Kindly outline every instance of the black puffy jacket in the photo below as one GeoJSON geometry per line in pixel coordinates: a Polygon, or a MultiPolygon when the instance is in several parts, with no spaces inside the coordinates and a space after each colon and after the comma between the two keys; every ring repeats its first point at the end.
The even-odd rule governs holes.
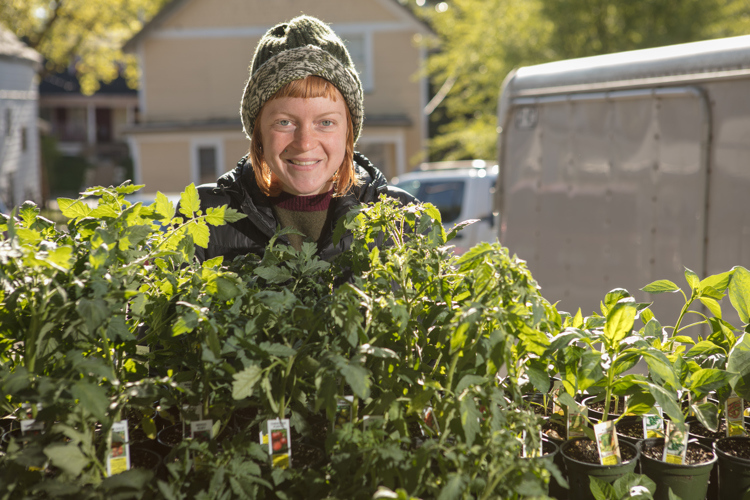
{"type": "MultiPolygon", "coordinates": [[[[206,249],[196,246],[196,257],[201,261],[224,255],[225,262],[238,256],[252,253],[262,256],[268,243],[277,230],[278,222],[273,211],[269,197],[262,193],[257,184],[249,160],[245,157],[239,161],[236,168],[219,178],[217,183],[200,185],[198,189],[202,211],[210,207],[228,206],[248,216],[239,221],[221,226],[210,226],[210,234],[209,243],[206,249]]],[[[416,201],[414,197],[405,191],[389,185],[381,172],[365,157],[356,152],[354,156],[355,167],[361,183],[353,188],[347,195],[333,198],[331,207],[333,211],[329,226],[324,228],[318,243],[318,255],[325,260],[329,260],[348,249],[352,240],[352,234],[346,234],[337,245],[333,245],[333,233],[337,221],[354,207],[363,204],[377,201],[382,193],[399,200],[403,205],[416,201]]],[[[289,240],[283,235],[279,241],[289,244],[289,240]]]]}

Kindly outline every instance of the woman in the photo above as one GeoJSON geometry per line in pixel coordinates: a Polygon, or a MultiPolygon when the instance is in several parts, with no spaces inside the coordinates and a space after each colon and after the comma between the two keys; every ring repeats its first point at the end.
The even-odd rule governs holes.
{"type": "Polygon", "coordinates": [[[343,41],[326,25],[313,17],[301,16],[270,29],[258,43],[242,99],[241,114],[244,132],[251,141],[250,153],[240,160],[235,169],[221,177],[216,184],[199,186],[202,210],[226,204],[248,216],[238,222],[212,228],[207,249],[196,247],[196,255],[200,261],[223,255],[225,260],[249,253],[262,255],[267,244],[278,228],[292,227],[306,236],[286,235],[279,239],[299,249],[304,241],[317,242],[319,257],[329,260],[349,247],[352,235],[347,235],[335,246],[332,235],[337,221],[355,206],[377,201],[382,193],[406,203],[416,200],[406,192],[388,185],[382,173],[360,154],[353,151],[361,131],[363,118],[363,96],[361,83],[343,41]]]}

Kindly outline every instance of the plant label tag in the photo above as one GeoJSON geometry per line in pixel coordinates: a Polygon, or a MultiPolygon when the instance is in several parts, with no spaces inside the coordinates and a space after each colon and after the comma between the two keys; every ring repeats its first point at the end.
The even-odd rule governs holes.
{"type": "Polygon", "coordinates": [[[743,399],[738,396],[733,392],[727,399],[725,403],[725,414],[727,431],[727,437],[734,436],[741,436],[746,435],[743,412],[744,403],[743,399]]]}
{"type": "Polygon", "coordinates": [[[341,428],[344,423],[350,423],[353,417],[352,412],[353,400],[353,396],[345,396],[344,399],[339,399],[337,402],[336,412],[335,417],[334,428],[341,428]]]}
{"type": "Polygon", "coordinates": [[[568,439],[576,437],[583,437],[586,435],[584,430],[586,425],[584,416],[587,416],[588,408],[583,406],[568,407],[568,415],[566,421],[566,430],[568,439]]]}
{"type": "Polygon", "coordinates": [[[268,421],[267,426],[269,453],[271,457],[273,466],[285,469],[290,468],[292,453],[290,439],[290,423],[289,419],[275,419],[268,421]]]}
{"type": "Polygon", "coordinates": [[[434,409],[430,406],[428,406],[423,409],[421,413],[423,421],[425,425],[420,427],[423,436],[427,435],[434,436],[440,433],[439,425],[436,418],[434,414],[434,409]]]}
{"type": "Polygon", "coordinates": [[[190,421],[190,437],[195,440],[201,442],[207,442],[211,440],[213,436],[213,420],[199,420],[197,421],[190,421]]]}
{"type": "Polygon", "coordinates": [[[681,465],[684,464],[685,456],[688,445],[689,431],[689,424],[685,424],[685,431],[683,432],[676,428],[671,421],[666,421],[665,442],[663,460],[664,462],[681,465]]]}
{"type": "Polygon", "coordinates": [[[643,421],[643,432],[644,438],[657,438],[664,437],[664,420],[662,416],[658,414],[645,414],[642,419],[643,421]]]}
{"type": "Polygon", "coordinates": [[[616,465],[621,463],[621,456],[614,421],[610,421],[602,422],[594,425],[594,431],[599,452],[600,458],[601,465],[616,465]]]}
{"type": "Polygon", "coordinates": [[[542,431],[540,428],[539,437],[539,449],[532,449],[529,455],[528,451],[527,442],[528,435],[526,431],[527,430],[523,430],[521,435],[522,449],[522,457],[541,457],[543,454],[543,450],[542,431]]]}
{"type": "MultiPolygon", "coordinates": [[[[553,406],[552,410],[553,414],[556,414],[564,417],[565,413],[564,408],[559,404],[558,399],[559,394],[563,390],[563,386],[562,381],[556,380],[553,385],[551,393],[552,398],[553,402],[553,406]]],[[[546,413],[546,407],[545,410],[546,413]]]]}
{"type": "Polygon", "coordinates": [[[127,420],[118,421],[113,423],[110,434],[110,447],[108,451],[106,463],[107,471],[107,475],[110,476],[123,472],[131,468],[129,448],[129,434],[127,420]]]}
{"type": "Polygon", "coordinates": [[[37,435],[41,434],[44,428],[44,422],[38,422],[33,419],[25,419],[20,421],[21,433],[22,436],[37,435]]]}

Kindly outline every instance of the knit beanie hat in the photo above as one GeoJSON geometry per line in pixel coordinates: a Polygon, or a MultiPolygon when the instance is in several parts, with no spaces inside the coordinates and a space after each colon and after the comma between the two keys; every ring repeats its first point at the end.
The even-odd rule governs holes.
{"type": "Polygon", "coordinates": [[[246,84],[241,104],[241,115],[244,132],[249,139],[252,135],[254,125],[262,106],[282,87],[292,81],[305,78],[311,75],[319,76],[331,82],[342,94],[351,114],[355,143],[361,133],[363,117],[363,97],[362,86],[349,54],[342,40],[325,24],[318,19],[308,16],[300,16],[270,29],[258,43],[250,68],[250,77],[246,84]]]}

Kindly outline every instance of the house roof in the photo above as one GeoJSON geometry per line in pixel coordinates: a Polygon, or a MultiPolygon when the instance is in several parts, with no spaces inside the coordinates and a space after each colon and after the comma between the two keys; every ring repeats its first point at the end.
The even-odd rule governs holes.
{"type": "MultiPolygon", "coordinates": [[[[176,11],[191,0],[172,0],[162,8],[160,12],[144,25],[142,29],[126,42],[121,49],[125,52],[134,52],[139,43],[153,31],[156,29],[176,11]]],[[[427,32],[433,33],[433,30],[423,21],[414,15],[412,11],[402,5],[396,0],[383,0],[391,3],[396,6],[409,16],[414,22],[427,32]]]]}
{"type": "Polygon", "coordinates": [[[21,41],[15,34],[0,25],[0,57],[18,60],[31,63],[35,65],[41,64],[42,60],[42,56],[35,50],[31,48],[21,41]]]}

